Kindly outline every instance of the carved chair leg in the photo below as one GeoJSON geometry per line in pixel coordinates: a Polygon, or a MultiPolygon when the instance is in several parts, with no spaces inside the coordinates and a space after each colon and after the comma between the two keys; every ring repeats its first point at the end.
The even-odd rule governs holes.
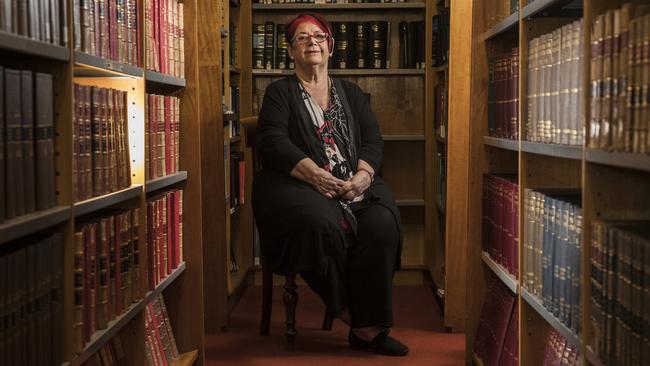
{"type": "Polygon", "coordinates": [[[295,312],[298,299],[298,295],[296,291],[295,274],[286,275],[286,279],[284,287],[285,290],[283,299],[284,301],[286,313],[286,329],[285,334],[287,341],[288,350],[294,350],[294,345],[295,337],[297,333],[295,326],[296,323],[295,318],[295,312]]]}
{"type": "Polygon", "coordinates": [[[262,292],[263,290],[262,299],[262,313],[260,327],[260,335],[268,335],[269,333],[271,316],[272,308],[273,286],[273,274],[270,266],[263,262],[262,263],[262,271],[263,281],[262,292]]]}
{"type": "Polygon", "coordinates": [[[333,318],[332,317],[329,313],[328,309],[326,309],[323,320],[322,329],[324,331],[331,331],[333,322],[333,318]]]}

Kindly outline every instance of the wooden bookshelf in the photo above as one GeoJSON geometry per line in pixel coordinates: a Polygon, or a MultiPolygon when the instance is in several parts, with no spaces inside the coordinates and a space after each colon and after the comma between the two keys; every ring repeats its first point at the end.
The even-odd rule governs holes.
{"type": "MultiPolygon", "coordinates": [[[[186,267],[184,261],[153,290],[147,293],[145,297],[135,302],[119,316],[109,322],[107,328],[96,332],[92,335],[91,340],[80,354],[71,360],[67,365],[72,366],[76,366],[81,365],[93,355],[99,351],[110,339],[114,337],[135,317],[153,300],[161,293],[175,280],[184,272],[186,267]]],[[[144,341],[142,345],[144,348],[144,341]]]]}
{"type": "MultiPolygon", "coordinates": [[[[329,69],[328,72],[330,75],[351,76],[388,76],[411,75],[425,75],[425,69],[400,69],[397,68],[393,69],[329,69]]],[[[295,71],[291,70],[273,69],[269,70],[263,69],[253,69],[253,76],[267,76],[272,77],[293,75],[295,71]]]]}
{"type": "Polygon", "coordinates": [[[535,0],[524,6],[521,11],[522,13],[522,18],[528,18],[537,15],[550,9],[561,7],[573,1],[569,0],[535,0]]]}
{"type": "Polygon", "coordinates": [[[145,305],[152,301],[166,289],[179,277],[185,272],[186,268],[186,263],[182,261],[176,269],[175,269],[152,290],[147,293],[144,299],[145,305]]]}
{"type": "Polygon", "coordinates": [[[152,192],[171,187],[187,180],[188,175],[188,171],[179,171],[179,172],[158,178],[147,181],[145,185],[145,192],[148,194],[152,192]]]}
{"type": "Polygon", "coordinates": [[[382,136],[384,141],[425,141],[425,136],[423,135],[384,135],[382,136]]]}
{"type": "Polygon", "coordinates": [[[33,56],[45,59],[59,61],[69,61],[70,57],[70,52],[69,48],[45,42],[34,40],[27,37],[2,31],[0,31],[0,49],[16,53],[33,56]]]}
{"type": "MultiPolygon", "coordinates": [[[[142,299],[133,304],[120,315],[109,322],[107,328],[96,332],[92,336],[90,341],[79,355],[73,358],[70,362],[65,364],[69,366],[80,366],[103,347],[109,340],[119,334],[122,329],[135,317],[143,310],[146,304],[142,299]]],[[[144,341],[141,346],[144,347],[144,341]]]]}
{"type": "Polygon", "coordinates": [[[552,144],[522,141],[521,146],[523,152],[554,157],[577,160],[582,160],[582,146],[576,146],[552,144]]]}
{"type": "Polygon", "coordinates": [[[315,4],[311,3],[305,4],[296,3],[274,4],[253,4],[252,7],[255,10],[264,10],[268,11],[273,10],[312,10],[316,11],[333,10],[374,10],[378,9],[382,10],[387,9],[421,9],[425,8],[425,2],[406,2],[402,3],[358,3],[336,4],[315,4]]]}
{"type": "Polygon", "coordinates": [[[101,196],[74,203],[73,208],[74,216],[77,217],[89,214],[124,202],[139,197],[142,192],[142,185],[133,185],[131,187],[118,191],[101,196]]]}
{"type": "Polygon", "coordinates": [[[589,162],[627,169],[650,172],[650,155],[636,153],[612,152],[602,150],[588,149],[586,151],[586,160],[589,162]]]}
{"type": "Polygon", "coordinates": [[[153,89],[162,88],[175,90],[183,88],[187,85],[185,79],[169,75],[167,75],[157,72],[149,70],[145,70],[145,78],[147,83],[147,87],[153,89]]]}
{"type": "Polygon", "coordinates": [[[514,295],[518,294],[518,290],[519,286],[518,280],[509,273],[499,264],[494,261],[487,252],[483,251],[481,257],[483,261],[492,271],[506,286],[514,295]]]}
{"type": "Polygon", "coordinates": [[[402,207],[411,206],[425,206],[425,200],[423,199],[397,199],[396,202],[397,206],[404,206],[402,207]]]}
{"type": "Polygon", "coordinates": [[[515,12],[504,19],[483,34],[483,40],[489,40],[493,38],[497,37],[507,32],[514,30],[518,26],[519,22],[519,12],[515,12]]]}
{"type": "Polygon", "coordinates": [[[519,140],[514,140],[499,138],[488,136],[483,136],[483,141],[485,145],[502,149],[514,151],[519,151],[519,140]]]}
{"type": "Polygon", "coordinates": [[[24,215],[8,220],[0,224],[0,245],[21,237],[37,232],[64,222],[70,219],[71,211],[71,206],[60,206],[53,208],[24,215]]]}
{"type": "Polygon", "coordinates": [[[75,51],[74,53],[75,75],[82,77],[117,77],[121,76],[126,77],[143,77],[143,69],[135,66],[101,58],[96,56],[87,54],[82,52],[75,51]]]}
{"type": "Polygon", "coordinates": [[[583,344],[580,338],[568,328],[546,309],[538,299],[526,289],[522,287],[521,290],[521,298],[533,309],[551,326],[579,350],[583,349],[583,344]]]}
{"type": "MultiPolygon", "coordinates": [[[[79,365],[86,361],[113,337],[119,334],[125,349],[124,364],[144,364],[144,318],[141,310],[156,295],[165,292],[171,321],[174,325],[178,349],[193,350],[184,356],[181,364],[203,364],[204,343],[203,310],[203,241],[212,239],[209,234],[215,225],[212,217],[202,213],[201,206],[215,204],[210,198],[217,182],[223,182],[223,177],[208,174],[215,169],[209,155],[200,151],[214,151],[214,140],[205,138],[208,115],[203,120],[199,112],[199,44],[197,27],[208,13],[201,10],[196,0],[184,0],[185,18],[185,79],[171,77],[133,66],[74,51],[71,46],[63,47],[0,31],[0,50],[3,54],[2,66],[54,74],[54,124],[56,207],[15,218],[0,224],[0,245],[54,227],[63,237],[63,285],[62,314],[55,322],[54,364],[79,365]],[[135,302],[103,330],[96,332],[81,354],[75,355],[73,328],[75,322],[74,287],[74,233],[78,224],[92,218],[103,209],[127,206],[140,209],[138,234],[142,244],[145,240],[146,222],[146,193],[162,190],[182,184],[184,191],[184,241],[183,256],[185,261],[154,289],[146,295],[143,291],[134,297],[145,297],[135,302]],[[74,102],[73,87],[74,83],[128,91],[128,132],[132,187],[79,202],[73,202],[73,132],[74,102]],[[145,145],[144,116],[146,92],[171,93],[181,98],[181,172],[162,178],[145,182],[145,145]]],[[[137,5],[139,24],[144,20],[144,0],[137,5]]],[[[139,31],[140,41],[140,60],[144,60],[144,33],[139,31]]],[[[72,16],[68,16],[67,32],[74,32],[72,16]]],[[[141,249],[139,263],[146,263],[147,253],[141,249]]],[[[145,266],[141,266],[141,278],[146,278],[145,266]]],[[[72,2],[68,2],[68,15],[72,14],[72,2]]],[[[214,105],[214,100],[202,100],[207,105],[214,105]]],[[[206,80],[204,88],[213,88],[206,80]]]]}

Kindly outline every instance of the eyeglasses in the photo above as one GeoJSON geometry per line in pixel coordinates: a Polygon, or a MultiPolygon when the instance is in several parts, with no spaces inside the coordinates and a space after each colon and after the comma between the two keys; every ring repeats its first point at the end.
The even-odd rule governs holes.
{"type": "Polygon", "coordinates": [[[295,36],[293,40],[292,41],[302,45],[307,44],[312,36],[317,43],[321,43],[325,41],[329,38],[329,35],[325,33],[313,33],[315,34],[300,33],[299,35],[295,36]]]}

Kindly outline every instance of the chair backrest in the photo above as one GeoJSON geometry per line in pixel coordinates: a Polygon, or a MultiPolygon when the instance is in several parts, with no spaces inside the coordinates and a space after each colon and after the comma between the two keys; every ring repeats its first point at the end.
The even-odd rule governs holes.
{"type": "Polygon", "coordinates": [[[258,120],[258,116],[253,116],[251,117],[245,117],[240,119],[240,122],[243,127],[244,136],[244,140],[247,147],[251,148],[252,157],[254,172],[255,176],[259,172],[260,168],[257,157],[256,148],[256,131],[258,120]]]}

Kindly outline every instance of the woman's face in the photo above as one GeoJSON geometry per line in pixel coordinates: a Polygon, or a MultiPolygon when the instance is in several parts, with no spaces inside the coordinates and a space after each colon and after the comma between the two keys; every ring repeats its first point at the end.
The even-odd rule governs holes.
{"type": "Polygon", "coordinates": [[[288,49],[289,56],[293,58],[297,65],[308,67],[319,65],[327,65],[329,56],[328,38],[323,39],[323,35],[327,34],[318,26],[310,22],[303,22],[297,27],[292,41],[288,49]]]}

